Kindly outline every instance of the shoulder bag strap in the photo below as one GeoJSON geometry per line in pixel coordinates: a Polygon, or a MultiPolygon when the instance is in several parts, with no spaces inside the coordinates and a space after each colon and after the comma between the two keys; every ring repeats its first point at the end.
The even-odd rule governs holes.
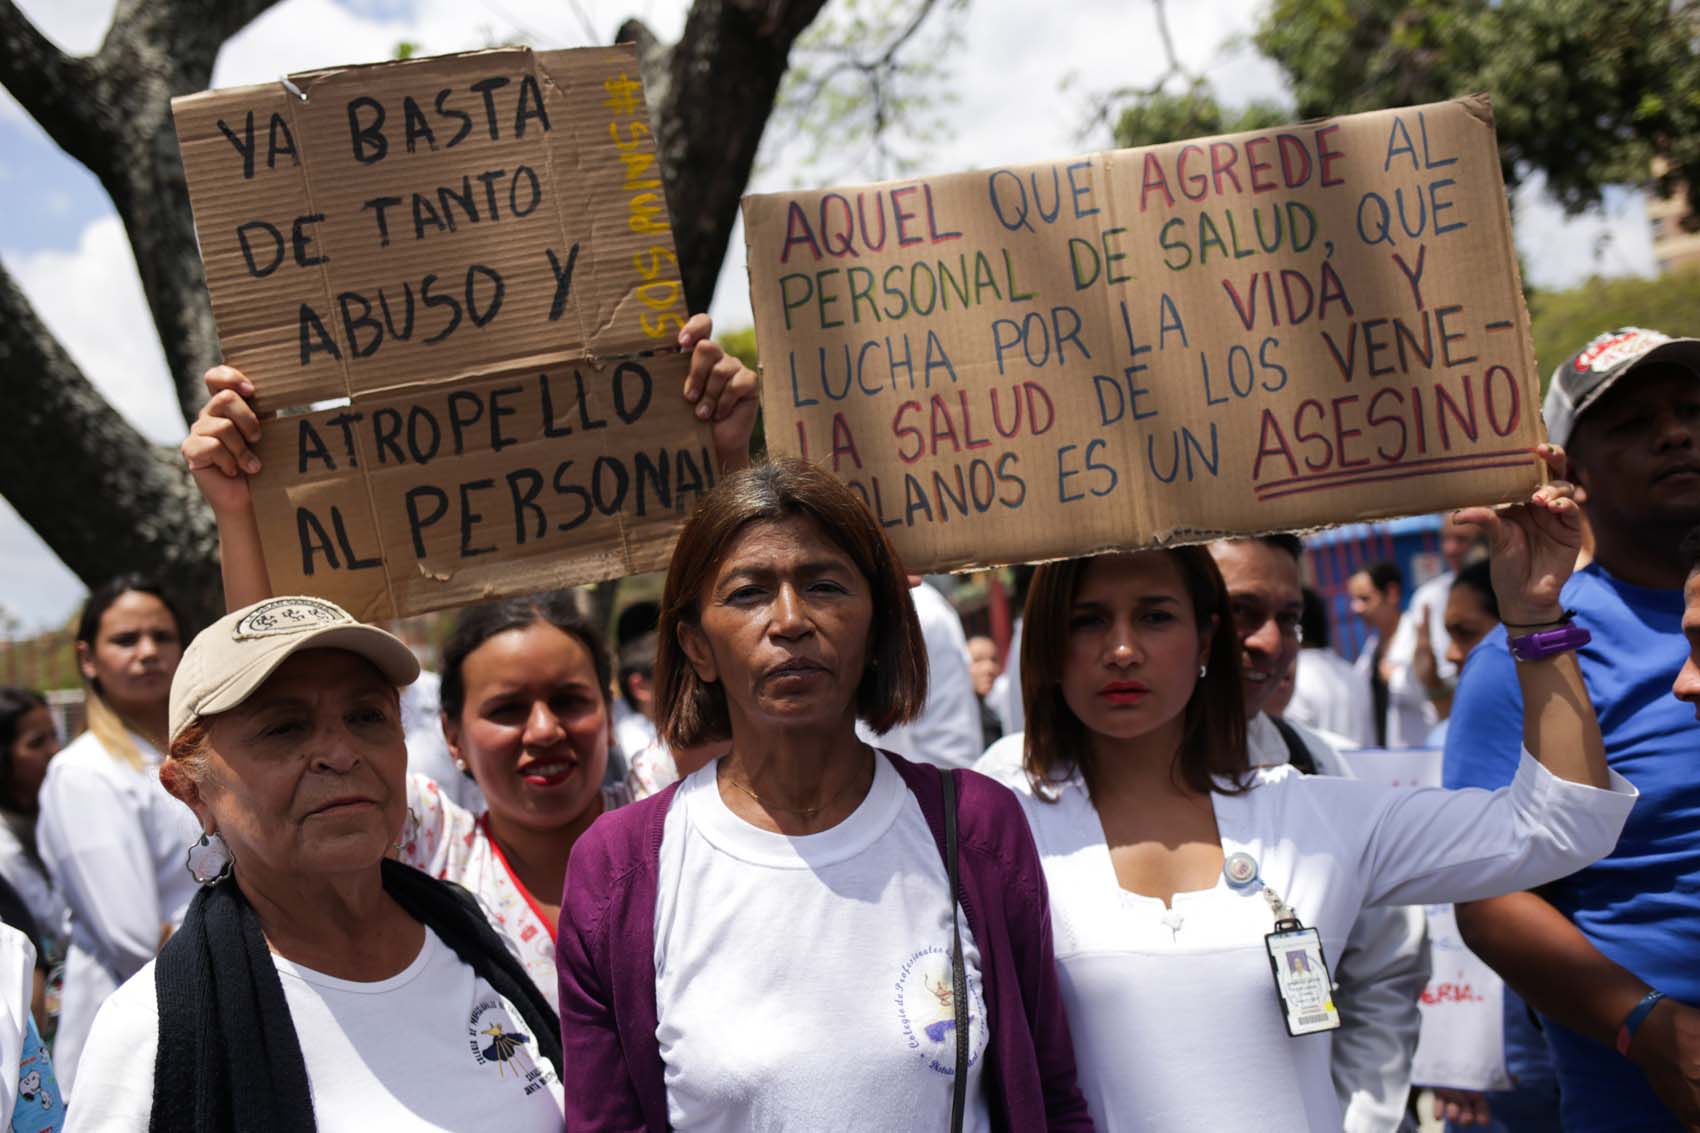
{"type": "Polygon", "coordinates": [[[945,835],[953,936],[951,959],[956,1050],[953,1078],[951,1133],[962,1133],[965,1111],[967,1075],[970,1058],[970,1017],[968,1007],[968,993],[959,920],[959,876],[956,783],[952,774],[941,767],[940,772],[943,794],[945,835]]]}
{"type": "Polygon", "coordinates": [[[1313,756],[1302,738],[1292,726],[1278,717],[1270,716],[1269,720],[1273,724],[1288,750],[1289,762],[1298,770],[1307,775],[1317,775],[1318,770],[1313,756]]]}

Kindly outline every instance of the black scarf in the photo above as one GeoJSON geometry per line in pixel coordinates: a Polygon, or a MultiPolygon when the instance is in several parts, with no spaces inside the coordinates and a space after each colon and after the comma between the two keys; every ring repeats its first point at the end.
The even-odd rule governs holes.
{"type": "MultiPolygon", "coordinates": [[[[278,974],[261,931],[258,916],[231,879],[203,888],[193,900],[181,929],[169,939],[155,966],[159,1032],[149,1133],[313,1133],[316,1127],[305,1064],[278,974]]],[[[383,888],[405,911],[430,929],[519,1013],[559,1075],[563,1063],[557,1016],[467,891],[394,861],[382,861],[383,888]]]]}

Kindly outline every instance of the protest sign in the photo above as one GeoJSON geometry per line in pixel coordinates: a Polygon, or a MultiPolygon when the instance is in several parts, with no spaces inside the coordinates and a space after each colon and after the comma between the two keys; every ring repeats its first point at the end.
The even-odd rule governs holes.
{"type": "Polygon", "coordinates": [[[707,432],[679,395],[689,360],[675,349],[685,312],[664,193],[633,48],[563,51],[498,50],[301,74],[280,83],[180,97],[172,104],[224,359],[251,377],[265,426],[254,495],[274,589],[329,596],[363,619],[406,614],[489,597],[607,578],[663,566],[686,510],[715,479],[707,432]]]}
{"type": "Polygon", "coordinates": [[[769,449],[819,462],[854,486],[914,570],[945,570],[1405,514],[1523,498],[1542,478],[1531,448],[1545,436],[1490,108],[1480,97],[1045,164],[835,190],[750,196],[744,203],[752,300],[764,373],[763,403],[769,449]]]}

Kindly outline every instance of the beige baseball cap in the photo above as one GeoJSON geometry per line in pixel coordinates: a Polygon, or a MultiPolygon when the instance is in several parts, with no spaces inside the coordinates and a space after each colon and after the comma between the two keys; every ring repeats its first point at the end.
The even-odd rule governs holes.
{"type": "Polygon", "coordinates": [[[420,674],[420,665],[411,650],[390,632],[359,622],[333,602],[306,596],[287,596],[268,599],[228,614],[198,634],[185,651],[173,678],[169,700],[169,736],[173,742],[192,721],[234,709],[255,692],[286,659],[303,649],[342,649],[366,658],[397,686],[410,685],[420,674]]]}

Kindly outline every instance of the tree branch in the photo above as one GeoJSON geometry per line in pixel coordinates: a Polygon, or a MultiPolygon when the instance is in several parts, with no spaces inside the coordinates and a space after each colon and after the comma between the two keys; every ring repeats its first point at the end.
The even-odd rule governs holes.
{"type": "Polygon", "coordinates": [[[81,99],[91,79],[88,62],[64,54],[36,28],[11,0],[0,0],[0,82],[57,144],[87,166],[97,154],[86,141],[92,124],[81,99]]]}
{"type": "Polygon", "coordinates": [[[1143,86],[1126,85],[1091,96],[1085,118],[1076,135],[1083,143],[1100,130],[1113,125],[1112,119],[1118,108],[1129,103],[1152,98],[1161,93],[1172,79],[1181,78],[1197,83],[1200,78],[1188,70],[1180,61],[1168,20],[1166,0],[1150,0],[1153,10],[1166,65],[1164,70],[1151,82],[1143,86]]]}
{"type": "Polygon", "coordinates": [[[708,309],[738,210],[795,41],[818,14],[826,0],[694,0],[681,39],[665,57],[665,74],[652,82],[649,67],[644,70],[655,121],[658,154],[663,168],[687,303],[693,311],[708,309]]]}
{"type": "Polygon", "coordinates": [[[198,616],[215,612],[221,604],[212,518],[175,454],[151,444],[110,407],[41,322],[11,276],[0,265],[0,398],[8,407],[0,453],[0,492],[78,577],[92,585],[124,570],[142,570],[169,579],[198,616]]]}

